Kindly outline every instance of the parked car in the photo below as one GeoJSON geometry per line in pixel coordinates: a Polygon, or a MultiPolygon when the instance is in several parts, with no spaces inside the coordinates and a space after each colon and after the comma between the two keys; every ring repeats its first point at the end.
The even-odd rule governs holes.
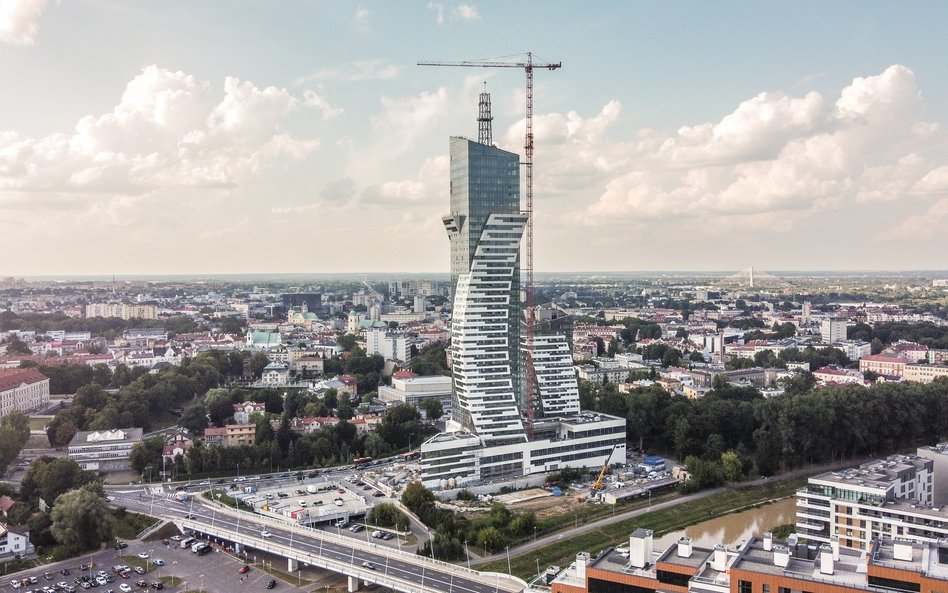
{"type": "Polygon", "coordinates": [[[143,567],[142,567],[137,566],[133,568],[134,572],[140,575],[144,575],[146,571],[143,567]]]}
{"type": "Polygon", "coordinates": [[[267,584],[266,587],[267,589],[271,589],[275,588],[276,584],[276,583],[275,579],[270,579],[267,584]]]}
{"type": "Polygon", "coordinates": [[[240,574],[244,574],[248,572],[249,572],[250,568],[248,565],[244,565],[239,569],[238,573],[240,574]]]}
{"type": "Polygon", "coordinates": [[[119,550],[124,549],[128,547],[127,543],[122,541],[118,541],[115,546],[115,549],[119,550]]]}
{"type": "Polygon", "coordinates": [[[132,589],[128,584],[124,583],[123,583],[119,585],[119,588],[122,593],[131,593],[132,589]]]}
{"type": "Polygon", "coordinates": [[[157,590],[161,590],[164,586],[162,582],[160,581],[155,581],[150,584],[150,585],[153,589],[157,590]]]}
{"type": "Polygon", "coordinates": [[[163,560],[159,559],[156,559],[152,560],[152,563],[157,566],[164,566],[165,562],[163,560]]]}
{"type": "Polygon", "coordinates": [[[147,586],[147,582],[144,580],[140,580],[136,582],[136,586],[143,588],[146,588],[147,586]]]}
{"type": "Polygon", "coordinates": [[[149,554],[144,552],[140,552],[139,554],[138,552],[138,557],[142,559],[147,559],[149,558],[149,554]]]}

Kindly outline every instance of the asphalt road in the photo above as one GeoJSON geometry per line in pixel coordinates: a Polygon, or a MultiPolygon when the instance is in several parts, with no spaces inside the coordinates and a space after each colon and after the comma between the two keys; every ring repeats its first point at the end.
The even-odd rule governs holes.
{"type": "Polygon", "coordinates": [[[115,503],[159,517],[181,520],[185,514],[194,515],[193,521],[204,524],[208,529],[219,528],[261,541],[267,541],[361,569],[366,562],[373,564],[375,571],[382,575],[437,589],[446,593],[494,593],[519,591],[520,587],[512,581],[505,587],[475,577],[460,575],[439,565],[425,565],[420,558],[410,562],[394,552],[389,556],[382,550],[367,550],[362,546],[349,545],[343,542],[315,537],[318,532],[311,535],[299,533],[297,529],[283,528],[264,522],[252,513],[241,513],[236,517],[199,502],[193,504],[176,502],[161,496],[138,498],[136,493],[114,493],[115,503]],[[265,527],[273,535],[264,539],[261,534],[265,527]]]}

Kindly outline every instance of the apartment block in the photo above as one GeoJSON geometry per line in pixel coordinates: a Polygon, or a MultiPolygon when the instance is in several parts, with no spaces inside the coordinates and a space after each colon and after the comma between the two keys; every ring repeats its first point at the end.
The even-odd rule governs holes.
{"type": "Polygon", "coordinates": [[[934,505],[934,460],[914,455],[894,455],[886,458],[863,464],[856,468],[825,473],[809,478],[807,486],[796,492],[797,510],[796,523],[797,533],[808,540],[829,543],[835,535],[843,547],[868,551],[871,540],[903,538],[915,541],[931,541],[948,537],[948,512],[934,505]]]}

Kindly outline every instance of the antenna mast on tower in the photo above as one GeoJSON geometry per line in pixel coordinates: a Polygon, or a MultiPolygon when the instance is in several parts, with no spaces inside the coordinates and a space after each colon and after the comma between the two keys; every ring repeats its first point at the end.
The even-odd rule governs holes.
{"type": "Polygon", "coordinates": [[[478,133],[478,142],[492,147],[492,123],[490,94],[486,91],[486,81],[484,84],[485,87],[484,92],[480,93],[479,98],[478,133]]]}

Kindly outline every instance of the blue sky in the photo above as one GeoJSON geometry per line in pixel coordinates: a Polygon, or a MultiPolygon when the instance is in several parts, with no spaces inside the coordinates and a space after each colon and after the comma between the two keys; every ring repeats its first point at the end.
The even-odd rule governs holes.
{"type": "Polygon", "coordinates": [[[541,59],[564,62],[561,71],[537,73],[537,266],[539,271],[703,269],[943,269],[948,248],[948,45],[943,30],[948,10],[944,4],[877,2],[392,2],[0,0],[0,246],[2,275],[164,273],[446,271],[449,247],[439,218],[447,212],[447,137],[475,134],[476,95],[485,80],[494,98],[494,142],[513,151],[522,146],[523,80],[522,71],[417,67],[418,59],[464,60],[535,52],[541,59]]]}

